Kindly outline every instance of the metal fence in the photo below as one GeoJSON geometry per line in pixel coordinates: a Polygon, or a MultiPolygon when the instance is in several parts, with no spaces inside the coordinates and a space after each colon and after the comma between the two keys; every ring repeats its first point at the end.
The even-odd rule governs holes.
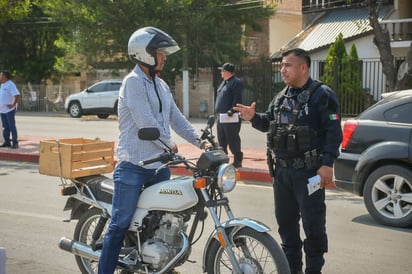
{"type": "MultiPolygon", "coordinates": [[[[336,63],[333,69],[333,77],[332,81],[329,85],[338,95],[341,107],[342,115],[347,116],[356,116],[381,98],[381,94],[387,91],[386,78],[382,70],[382,66],[380,60],[361,60],[354,65],[349,63],[337,65],[336,63]]],[[[322,76],[324,75],[324,61],[312,61],[311,76],[312,78],[322,80],[322,76]]]]}
{"type": "Polygon", "coordinates": [[[22,84],[16,83],[16,85],[19,90],[21,94],[19,104],[19,111],[46,112],[64,112],[64,101],[66,97],[74,92],[73,87],[71,86],[49,85],[40,85],[22,84]]]}
{"type": "MultiPolygon", "coordinates": [[[[330,87],[337,92],[342,108],[342,115],[347,116],[355,116],[380,99],[383,92],[387,91],[385,75],[383,75],[381,63],[377,60],[362,60],[360,65],[358,81],[360,81],[358,91],[354,92],[352,88],[346,88],[345,80],[338,77],[330,87]]],[[[244,84],[244,91],[243,100],[246,105],[256,101],[257,111],[262,112],[267,110],[268,105],[275,95],[283,89],[285,85],[283,82],[280,71],[281,66],[278,62],[261,61],[261,62],[250,64],[246,64],[240,67],[237,74],[242,80],[244,84]]],[[[321,80],[324,72],[324,61],[313,61],[311,67],[310,76],[314,79],[321,80]]]]}
{"type": "MultiPolygon", "coordinates": [[[[355,81],[359,81],[359,92],[355,92],[344,82],[349,80],[341,75],[336,75],[331,86],[332,89],[337,92],[342,109],[342,115],[347,116],[356,116],[381,98],[381,94],[388,91],[385,74],[384,76],[381,63],[379,60],[371,60],[365,59],[360,61],[359,62],[359,69],[358,76],[355,81]]],[[[314,60],[311,65],[310,76],[314,79],[321,80],[324,73],[324,66],[325,62],[320,60],[314,60]]],[[[281,83],[282,79],[279,71],[280,67],[280,63],[275,63],[271,65],[273,69],[272,73],[274,82],[272,87],[282,87],[281,83]]],[[[277,88],[273,93],[275,94],[281,90],[281,88],[277,88]]],[[[341,68],[335,68],[335,71],[342,71],[341,68]]],[[[396,62],[400,62],[402,60],[396,60],[396,62]]]]}

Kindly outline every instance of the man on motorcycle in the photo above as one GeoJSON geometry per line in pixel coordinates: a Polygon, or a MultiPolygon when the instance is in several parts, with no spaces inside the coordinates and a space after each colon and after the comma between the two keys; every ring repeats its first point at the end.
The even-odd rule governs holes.
{"type": "Polygon", "coordinates": [[[138,139],[138,129],[145,127],[157,127],[160,131],[160,139],[177,153],[177,147],[171,137],[170,128],[195,146],[199,146],[199,137],[191,125],[176,106],[169,87],[157,74],[163,70],[167,55],[177,52],[180,48],[171,36],[159,29],[152,27],[144,27],[133,33],[128,41],[128,51],[129,59],[137,65],[124,79],[119,92],[118,108],[119,126],[120,135],[117,150],[117,158],[118,162],[113,175],[114,181],[113,205],[111,220],[104,242],[99,264],[98,274],[113,273],[116,267],[120,250],[126,233],[128,229],[142,189],[158,182],[169,179],[171,174],[169,168],[164,168],[155,174],[156,169],[163,163],[158,162],[142,167],[138,166],[139,161],[146,160],[164,152],[164,146],[159,142],[150,142],[138,139]]]}

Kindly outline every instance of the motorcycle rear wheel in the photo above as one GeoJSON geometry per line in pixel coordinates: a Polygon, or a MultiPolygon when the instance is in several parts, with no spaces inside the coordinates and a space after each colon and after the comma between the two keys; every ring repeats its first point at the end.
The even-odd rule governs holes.
{"type": "MultiPolygon", "coordinates": [[[[238,261],[239,261],[242,273],[249,274],[263,274],[271,273],[290,274],[290,271],[287,259],[283,251],[277,242],[267,233],[258,232],[250,228],[246,227],[237,232],[233,237],[234,245],[234,249],[233,250],[238,261]]],[[[216,239],[211,244],[207,252],[206,270],[208,274],[224,274],[228,273],[232,274],[234,270],[228,255],[224,249],[216,239]]]]}
{"type": "MultiPolygon", "coordinates": [[[[97,224],[102,213],[101,209],[95,208],[89,208],[80,218],[75,228],[74,236],[74,240],[85,244],[90,245],[92,238],[93,233],[97,224]]],[[[82,274],[97,274],[98,270],[98,262],[90,259],[75,255],[76,262],[82,274]]],[[[103,241],[104,236],[109,225],[109,220],[106,224],[101,236],[98,240],[98,242],[103,241]]],[[[115,273],[120,274],[125,274],[134,273],[124,270],[116,269],[115,273]]]]}

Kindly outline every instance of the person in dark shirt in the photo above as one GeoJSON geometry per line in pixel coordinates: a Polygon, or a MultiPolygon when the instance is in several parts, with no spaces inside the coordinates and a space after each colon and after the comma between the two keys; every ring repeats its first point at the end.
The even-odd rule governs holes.
{"type": "Polygon", "coordinates": [[[274,98],[265,113],[255,113],[255,102],[248,106],[238,104],[234,109],[240,112],[242,119],[251,121],[253,127],[261,131],[268,132],[268,159],[269,169],[274,179],[275,213],[283,249],[287,257],[292,274],[302,273],[302,246],[305,253],[305,274],[320,274],[324,263],[324,254],[328,249],[328,241],[326,231],[326,220],[325,187],[334,187],[333,174],[333,164],[339,153],[339,147],[342,140],[342,134],[339,102],[335,93],[327,86],[310,78],[309,71],[311,60],[309,54],[303,49],[297,48],[286,51],[282,55],[281,75],[287,87],[274,98]],[[302,243],[300,235],[300,219],[302,219],[303,227],[306,237],[302,243]]]}
{"type": "Polygon", "coordinates": [[[241,120],[236,112],[234,114],[233,107],[242,102],[243,85],[240,79],[234,75],[235,71],[235,66],[230,63],[225,63],[221,69],[221,75],[223,80],[217,90],[217,94],[215,104],[215,112],[218,117],[217,130],[218,140],[219,144],[228,155],[227,147],[229,147],[234,157],[233,165],[238,168],[242,166],[243,154],[241,150],[241,141],[239,133],[241,128],[241,120]],[[230,119],[225,119],[226,116],[230,119]]]}

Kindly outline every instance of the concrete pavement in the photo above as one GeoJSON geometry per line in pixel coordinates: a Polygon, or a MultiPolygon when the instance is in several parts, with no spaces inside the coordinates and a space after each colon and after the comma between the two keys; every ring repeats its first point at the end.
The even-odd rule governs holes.
{"type": "MultiPolygon", "coordinates": [[[[263,149],[250,149],[241,147],[244,154],[244,159],[242,163],[242,167],[238,169],[240,176],[240,180],[245,181],[267,182],[267,183],[271,182],[271,178],[269,174],[266,162],[266,151],[263,149]]],[[[39,145],[41,140],[45,140],[56,139],[52,137],[42,136],[34,136],[24,135],[19,137],[19,149],[4,148],[0,148],[0,160],[5,160],[22,161],[38,163],[39,159],[39,145]]],[[[189,144],[178,144],[179,153],[188,158],[198,158],[202,150],[193,149],[193,146],[189,144]]],[[[176,175],[188,174],[184,168],[173,168],[172,173],[176,175]]]]}

